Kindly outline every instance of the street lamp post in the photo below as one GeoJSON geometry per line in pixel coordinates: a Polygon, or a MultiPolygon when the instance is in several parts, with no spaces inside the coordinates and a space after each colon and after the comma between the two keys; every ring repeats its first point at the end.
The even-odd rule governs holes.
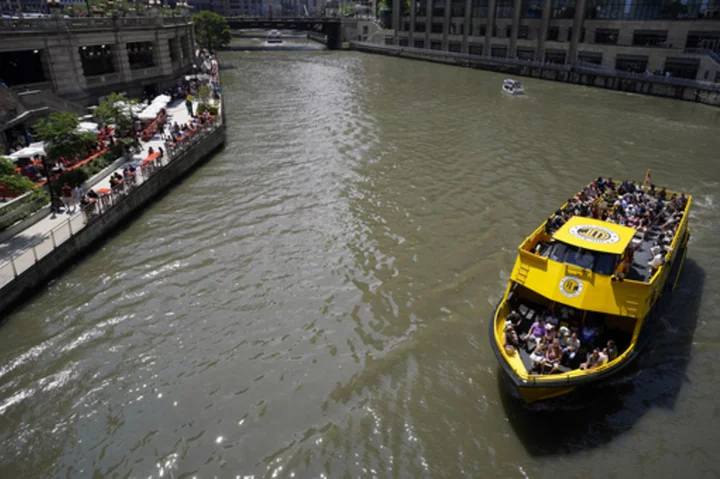
{"type": "Polygon", "coordinates": [[[56,217],[58,201],[55,195],[54,189],[52,187],[51,173],[47,163],[47,158],[42,155],[41,159],[47,186],[50,197],[51,219],[55,219],[56,217]]]}

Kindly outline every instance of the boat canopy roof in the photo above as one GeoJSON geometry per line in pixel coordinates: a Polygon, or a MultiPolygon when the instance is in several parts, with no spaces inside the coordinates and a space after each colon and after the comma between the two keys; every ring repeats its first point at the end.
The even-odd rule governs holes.
{"type": "Polygon", "coordinates": [[[521,85],[521,82],[517,80],[510,79],[506,79],[505,78],[504,83],[514,85],[521,85]]]}
{"type": "Polygon", "coordinates": [[[637,231],[632,228],[605,221],[579,216],[573,216],[553,235],[553,239],[581,248],[594,251],[619,255],[623,253],[637,231]]]}

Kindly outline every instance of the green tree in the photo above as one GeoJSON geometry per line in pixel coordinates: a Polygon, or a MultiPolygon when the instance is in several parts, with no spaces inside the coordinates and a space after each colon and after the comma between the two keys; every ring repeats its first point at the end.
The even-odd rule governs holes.
{"type": "Polygon", "coordinates": [[[78,131],[79,120],[77,115],[69,112],[58,112],[53,114],[47,119],[41,120],[34,125],[38,138],[45,142],[45,150],[48,158],[52,160],[56,160],[60,158],[75,158],[85,154],[90,146],[95,142],[96,136],[91,133],[78,131]]]}
{"type": "Polygon", "coordinates": [[[4,157],[0,157],[0,176],[10,175],[15,173],[15,165],[10,158],[4,157]]]}
{"type": "Polygon", "coordinates": [[[226,19],[222,16],[213,12],[203,10],[192,17],[192,20],[195,27],[196,37],[197,41],[202,47],[207,48],[210,53],[214,52],[216,49],[229,44],[232,38],[231,31],[226,19]]]}
{"type": "MultiPolygon", "coordinates": [[[[105,123],[113,123],[118,131],[123,131],[133,127],[135,118],[131,108],[138,103],[136,99],[127,99],[124,95],[117,93],[111,93],[99,104],[95,111],[95,115],[105,123]]],[[[131,130],[134,132],[134,128],[131,130]]]]}

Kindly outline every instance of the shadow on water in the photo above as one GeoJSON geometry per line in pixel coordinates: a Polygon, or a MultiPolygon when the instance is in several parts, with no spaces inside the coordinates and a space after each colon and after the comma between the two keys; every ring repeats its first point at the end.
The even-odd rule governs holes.
{"type": "Polygon", "coordinates": [[[650,326],[653,330],[648,345],[638,358],[618,376],[596,387],[583,388],[565,397],[529,406],[524,404],[499,368],[498,373],[502,404],[513,428],[529,453],[536,456],[573,453],[604,444],[633,427],[649,409],[656,407],[673,409],[683,385],[687,380],[686,371],[691,359],[693,337],[697,324],[706,273],[695,261],[687,258],[676,290],[661,297],[650,326]]]}

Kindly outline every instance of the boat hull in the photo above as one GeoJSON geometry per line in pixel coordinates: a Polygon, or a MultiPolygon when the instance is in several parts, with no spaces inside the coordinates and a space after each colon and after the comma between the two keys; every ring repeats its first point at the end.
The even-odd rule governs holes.
{"type": "MultiPolygon", "coordinates": [[[[642,321],[642,328],[630,353],[623,361],[619,362],[613,367],[600,373],[569,379],[560,378],[556,381],[544,381],[538,384],[523,379],[516,374],[504,358],[497,341],[493,339],[495,335],[495,321],[497,310],[502,306],[502,299],[493,312],[489,327],[490,341],[493,352],[505,373],[525,403],[529,404],[554,398],[568,394],[581,387],[598,384],[615,376],[633,362],[645,348],[649,341],[651,331],[654,329],[653,320],[658,302],[656,302],[648,314],[642,321]]],[[[690,235],[689,230],[683,240],[681,250],[679,250],[670,273],[667,278],[666,283],[667,289],[673,289],[679,279],[687,250],[687,245],[690,235]]]]}

